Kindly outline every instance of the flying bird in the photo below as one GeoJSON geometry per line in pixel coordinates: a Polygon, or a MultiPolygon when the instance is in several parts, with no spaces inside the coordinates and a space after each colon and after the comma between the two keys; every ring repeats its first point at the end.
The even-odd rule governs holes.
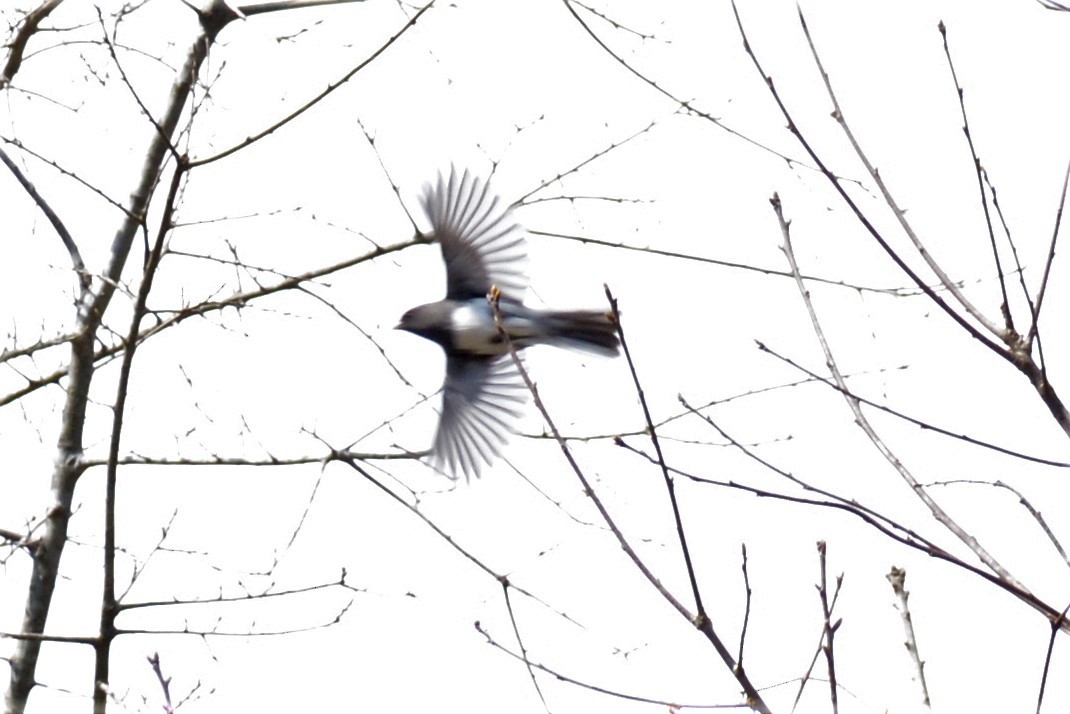
{"type": "Polygon", "coordinates": [[[616,327],[609,313],[587,310],[558,311],[527,308],[522,302],[529,281],[523,269],[526,258],[526,232],[514,219],[511,207],[490,191],[488,183],[465,170],[462,175],[454,168],[426,188],[420,203],[434,231],[428,238],[439,242],[446,268],[447,286],[445,299],[409,309],[396,327],[438,343],[446,354],[446,370],[440,419],[431,452],[432,463],[452,477],[475,477],[499,453],[520,414],[528,393],[496,323],[487,294],[498,292],[498,306],[503,328],[516,350],[540,343],[612,356],[618,353],[616,327]]]}

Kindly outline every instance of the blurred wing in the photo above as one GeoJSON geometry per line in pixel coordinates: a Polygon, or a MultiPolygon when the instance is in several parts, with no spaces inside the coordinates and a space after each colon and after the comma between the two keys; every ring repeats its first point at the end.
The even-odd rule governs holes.
{"type": "Polygon", "coordinates": [[[521,412],[519,408],[526,400],[527,390],[510,356],[507,354],[494,359],[448,358],[446,379],[444,384],[442,413],[432,452],[432,461],[451,476],[464,475],[466,480],[478,476],[483,465],[488,463],[499,453],[521,412]]]}
{"type": "Polygon", "coordinates": [[[511,208],[489,191],[488,183],[465,171],[462,176],[452,167],[448,178],[440,174],[437,183],[426,190],[422,200],[424,210],[440,243],[447,273],[447,299],[484,298],[493,284],[507,296],[521,301],[528,280],[522,267],[526,259],[525,231],[513,220],[511,208]]]}

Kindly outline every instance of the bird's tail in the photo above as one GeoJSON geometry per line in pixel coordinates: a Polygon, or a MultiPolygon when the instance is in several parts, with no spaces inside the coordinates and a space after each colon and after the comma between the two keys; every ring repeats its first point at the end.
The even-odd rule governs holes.
{"type": "Polygon", "coordinates": [[[569,311],[551,311],[540,313],[539,320],[541,327],[545,330],[546,336],[551,343],[567,347],[573,347],[600,354],[612,356],[618,353],[619,343],[613,318],[609,313],[596,311],[571,310],[569,311]]]}

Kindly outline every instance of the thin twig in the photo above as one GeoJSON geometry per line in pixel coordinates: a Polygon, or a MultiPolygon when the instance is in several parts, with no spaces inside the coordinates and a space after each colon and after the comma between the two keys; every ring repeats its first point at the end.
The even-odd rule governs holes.
{"type": "Polygon", "coordinates": [[[162,667],[159,652],[155,652],[150,656],[147,659],[160,684],[163,695],[164,701],[163,709],[166,714],[175,714],[170,691],[171,678],[164,675],[162,671],[162,667]]]}
{"type": "Polygon", "coordinates": [[[557,173],[553,177],[543,180],[539,185],[520,197],[512,204],[514,208],[523,205],[532,203],[529,199],[536,193],[556,182],[562,181],[565,177],[578,172],[584,167],[615,150],[637,139],[652,130],[658,124],[657,120],[652,120],[647,125],[618,141],[614,141],[568,169],[557,173]]]}
{"type": "MultiPolygon", "coordinates": [[[[817,588],[822,607],[823,625],[823,643],[822,650],[826,658],[830,691],[830,698],[831,710],[833,714],[838,714],[838,695],[834,653],[834,637],[842,621],[838,618],[833,624],[832,619],[832,609],[828,595],[826,554],[827,546],[825,541],[818,541],[817,546],[819,557],[820,582],[817,588]]],[[[842,585],[843,574],[837,578],[836,587],[836,597],[842,585]]]]}
{"type": "MultiPolygon", "coordinates": [[[[691,254],[656,248],[649,246],[635,246],[624,243],[604,240],[586,236],[528,229],[528,234],[561,239],[580,243],[671,258],[676,258],[688,261],[714,265],[772,276],[787,278],[793,277],[786,271],[691,254]]],[[[861,285],[807,274],[806,280],[862,292],[868,292],[903,297],[921,295],[923,292],[910,288],[884,288],[861,285]]]]}
{"type": "MultiPolygon", "coordinates": [[[[664,456],[652,416],[629,349],[616,299],[611,292],[607,284],[603,287],[610,306],[612,317],[643,413],[647,428],[647,433],[653,445],[669,498],[675,525],[689,581],[696,606],[696,620],[701,621],[708,618],[704,608],[683,524],[675,488],[675,483],[667,468],[664,456]]],[[[737,661],[736,666],[741,669],[743,664],[737,661]]]]}
{"type": "Polygon", "coordinates": [[[215,605],[275,599],[288,599],[294,596],[330,589],[339,588],[355,593],[362,593],[366,590],[347,583],[348,573],[344,568],[337,579],[328,580],[304,586],[282,590],[273,590],[257,592],[247,592],[241,595],[230,596],[218,595],[210,598],[157,600],[120,603],[118,607],[120,611],[126,611],[149,608],[187,607],[205,605],[215,605]]]}
{"type": "Polygon", "coordinates": [[[1056,246],[1070,182],[1070,161],[1068,161],[1055,218],[1051,239],[1039,287],[1037,293],[1036,304],[1032,322],[1025,341],[1027,346],[1031,344],[1038,331],[1038,324],[1051,272],[1052,265],[1055,257],[1056,246]]]}
{"type": "Polygon", "coordinates": [[[1061,629],[1065,627],[1067,614],[1070,609],[1070,603],[1061,613],[1059,617],[1054,619],[1051,624],[1051,633],[1046,653],[1041,681],[1039,688],[1036,714],[1041,714],[1042,704],[1048,678],[1055,640],[1057,634],[1061,629]]]}
{"type": "Polygon", "coordinates": [[[521,658],[526,667],[534,688],[547,714],[549,714],[550,710],[535,674],[535,670],[528,656],[527,650],[524,644],[515,615],[509,593],[510,584],[507,576],[500,577],[500,583],[502,587],[508,614],[513,630],[516,641],[521,653],[521,658]]]}
{"type": "MultiPolygon", "coordinates": [[[[474,554],[460,544],[414,504],[407,501],[376,478],[359,462],[346,456],[344,452],[335,452],[328,457],[328,461],[338,461],[347,465],[359,474],[366,480],[416,516],[438,536],[466,559],[479,569],[499,582],[505,576],[489,567],[474,554]]],[[[511,582],[510,587],[534,601],[552,610],[548,604],[542,599],[530,591],[511,582]]],[[[554,609],[555,612],[571,622],[576,622],[571,617],[554,609]]]]}
{"type": "Polygon", "coordinates": [[[930,710],[931,706],[924,669],[924,663],[921,659],[916,637],[908,604],[909,594],[905,588],[906,570],[893,566],[887,577],[897,598],[897,607],[903,622],[906,639],[904,643],[913,663],[915,674],[914,679],[918,682],[922,697],[922,705],[926,710],[930,710]]]}
{"type": "Polygon", "coordinates": [[[187,627],[180,629],[116,628],[116,635],[190,635],[204,638],[213,637],[229,638],[276,637],[309,632],[330,628],[340,623],[351,607],[354,601],[350,599],[331,617],[309,625],[280,628],[269,630],[230,630],[208,629],[199,630],[187,627]]]}
{"type": "Polygon", "coordinates": [[[938,29],[941,35],[945,54],[956,91],[963,123],[962,129],[968,145],[976,178],[986,225],[1002,297],[1001,310],[1007,331],[1014,333],[1014,324],[1007,292],[1005,275],[996,242],[991,215],[984,187],[983,168],[980,160],[977,155],[964,102],[964,91],[959,81],[950,52],[945,25],[942,20],[938,24],[938,29]]]}
{"type": "Polygon", "coordinates": [[[812,679],[818,681],[819,678],[812,676],[820,655],[825,638],[824,626],[822,625],[813,653],[806,669],[799,681],[799,685],[794,698],[790,712],[793,714],[797,709],[803,695],[806,687],[812,679]]]}
{"type": "Polygon", "coordinates": [[[948,430],[860,396],[856,392],[843,388],[827,377],[820,376],[789,358],[780,354],[758,340],[757,345],[759,349],[807,375],[812,379],[838,391],[845,396],[915,425],[926,431],[930,431],[1013,457],[1040,464],[1061,468],[1070,468],[1070,463],[1031,455],[963,434],[948,430]]]}
{"type": "MultiPolygon", "coordinates": [[[[369,56],[337,80],[328,84],[326,88],[292,112],[273,124],[236,144],[211,156],[191,161],[190,168],[196,168],[219,160],[239,151],[273,133],[315,106],[343,85],[387,50],[419,20],[434,4],[435,0],[431,0],[417,12],[392,36],[369,56]]],[[[273,2],[265,5],[274,5],[273,2]]]]}
{"type": "Polygon", "coordinates": [[[108,34],[107,28],[105,24],[102,10],[97,6],[96,10],[99,24],[102,31],[103,40],[118,71],[122,81],[144,115],[153,126],[161,140],[167,144],[173,159],[177,161],[181,158],[177,149],[171,142],[171,134],[157,121],[143,101],[126,74],[108,34]]]}
{"type": "Polygon", "coordinates": [[[40,339],[33,344],[20,347],[5,348],[0,351],[0,364],[21,357],[33,354],[39,351],[48,349],[66,344],[72,340],[74,336],[70,334],[64,334],[47,339],[40,339]]]}
{"type": "Polygon", "coordinates": [[[737,661],[740,667],[743,667],[744,655],[744,646],[749,624],[752,601],[752,591],[749,579],[748,564],[748,559],[746,543],[741,543],[741,566],[743,581],[745,592],[745,609],[742,627],[741,629],[737,661]]]}
{"type": "Polygon", "coordinates": [[[1006,490],[1012,493],[1035,521],[1066,565],[1070,567],[1070,559],[1066,550],[1047,522],[1043,515],[1020,490],[1000,480],[994,482],[972,479],[950,479],[926,484],[927,487],[963,484],[989,486],[1006,490]]]}
{"type": "MultiPolygon", "coordinates": [[[[1023,267],[1015,241],[1000,204],[997,190],[986,169],[982,166],[980,170],[983,182],[988,191],[993,208],[1000,223],[1001,228],[1011,252],[1011,256],[1014,262],[1014,268],[1013,273],[1017,276],[1018,284],[1029,310],[1030,322],[1035,314],[1035,304],[1029,290],[1026,280],[1025,271],[1023,267]]],[[[1043,365],[1042,352],[1038,357],[1041,365],[1043,365]]]]}
{"type": "MultiPolygon", "coordinates": [[[[226,456],[214,455],[202,458],[188,457],[160,457],[137,454],[118,457],[117,464],[122,465],[182,466],[235,466],[274,467],[315,464],[322,463],[324,459],[323,454],[313,454],[291,457],[278,457],[256,458],[237,456],[226,456]]],[[[421,454],[409,453],[385,453],[359,452],[348,450],[341,450],[336,453],[345,458],[361,461],[396,460],[409,460],[418,458],[421,454]]],[[[106,459],[86,459],[83,465],[87,468],[97,467],[106,464],[106,459]]]]}
{"type": "Polygon", "coordinates": [[[604,42],[579,15],[574,8],[571,0],[562,0],[569,12],[580,26],[604,52],[636,77],[689,113],[712,123],[719,128],[737,137],[759,149],[793,164],[813,170],[812,166],[781,153],[770,147],[730,127],[722,121],[711,114],[698,108],[693,102],[679,98],[664,88],[654,80],[649,78],[627,62],[604,42]]]}
{"type": "Polygon", "coordinates": [[[257,3],[242,5],[237,8],[243,15],[250,17],[259,14],[327,5],[335,5],[352,2],[362,2],[366,0],[278,0],[271,2],[257,3]]]}
{"type": "MultiPolygon", "coordinates": [[[[590,691],[628,701],[657,705],[667,708],[670,712],[676,709],[680,710],[691,709],[714,710],[739,709],[748,708],[747,704],[743,703],[723,704],[708,704],[684,703],[629,694],[588,683],[567,675],[546,665],[536,662],[527,662],[530,666],[546,673],[558,680],[590,691]]],[[[477,620],[474,624],[476,630],[484,636],[489,644],[506,654],[518,660],[527,661],[521,655],[511,651],[493,638],[482,623],[477,620]]]]}

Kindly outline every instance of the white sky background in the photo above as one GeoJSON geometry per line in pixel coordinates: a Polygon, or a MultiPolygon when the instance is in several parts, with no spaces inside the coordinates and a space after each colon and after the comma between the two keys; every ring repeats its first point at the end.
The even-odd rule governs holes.
{"type": "MultiPolygon", "coordinates": [[[[559,3],[462,1],[433,7],[408,34],[322,104],[260,143],[190,176],[171,249],[228,258],[227,241],[246,263],[293,274],[408,239],[413,230],[381,170],[376,150],[413,211],[421,186],[451,162],[485,173],[498,161],[493,187],[510,201],[656,121],[644,135],[533,195],[517,214],[527,227],[784,270],[780,231],[767,199],[780,193],[803,272],[875,288],[909,285],[817,174],[689,115],[602,53],[559,3]],[[532,201],[560,196],[615,196],[636,201],[532,201]]],[[[405,510],[343,465],[277,468],[124,468],[120,473],[120,542],[144,559],[175,511],[166,546],[186,553],[157,553],[129,599],[194,598],[324,582],[347,568],[350,583],[364,589],[336,627],[277,638],[132,636],[117,641],[112,683],[128,711],[159,711],[160,692],[143,657],[159,650],[178,697],[199,681],[205,693],[182,711],[543,711],[524,666],[486,644],[473,622],[516,651],[501,588],[405,510]],[[317,485],[302,531],[286,547],[317,485]]],[[[1070,147],[1065,82],[1070,18],[1023,0],[1013,3],[804,2],[807,20],[852,128],[930,248],[992,319],[998,317],[998,293],[975,180],[936,22],[945,21],[979,154],[996,186],[1032,286],[1039,280],[1070,147]]],[[[851,517],[677,481],[706,607],[724,641],[735,652],[744,603],[739,551],[747,543],[753,602],[744,663],[762,688],[802,676],[820,635],[815,541],[827,540],[830,574],[845,572],[837,644],[842,712],[914,712],[917,696],[886,572],[904,566],[933,705],[943,711],[999,712],[1033,708],[1049,630],[1044,618],[974,576],[891,544],[851,517]]],[[[147,342],[136,359],[123,451],[160,457],[293,456],[323,453],[307,429],[339,448],[361,438],[439,388],[443,361],[438,347],[391,329],[406,307],[440,297],[445,285],[437,246],[419,246],[331,276],[313,290],[372,336],[415,388],[405,387],[372,344],[320,302],[295,292],[183,325],[147,342]]],[[[530,658],[584,681],[632,694],[685,703],[736,703],[738,688],[708,645],[641,580],[597,517],[554,443],[514,437],[501,460],[475,483],[454,485],[417,463],[383,462],[385,482],[419,490],[422,511],[478,558],[551,606],[511,594],[530,658]],[[538,494],[509,463],[561,505],[538,494]]],[[[824,361],[793,282],[763,274],[537,236],[530,240],[531,305],[600,307],[606,282],[620,300],[630,346],[656,421],[680,412],[677,394],[698,405],[802,377],[755,347],[756,339],[822,374],[824,361]]],[[[1065,460],[1066,439],[1022,376],[972,342],[928,301],[811,284],[815,304],[842,367],[859,392],[939,425],[1039,456],[1065,460]]],[[[201,74],[215,80],[187,147],[192,157],[208,156],[272,124],[367,57],[406,21],[396,4],[378,1],[255,17],[226,28],[201,74]]],[[[0,128],[121,200],[131,191],[151,132],[100,44],[69,44],[29,58],[17,81],[1,106],[0,128]]],[[[583,16],[628,63],[747,137],[797,159],[803,156],[743,49],[728,3],[614,3],[600,9],[647,40],[583,16]]],[[[966,552],[932,520],[858,430],[841,398],[814,385],[743,398],[707,412],[735,437],[802,478],[881,509],[966,558],[966,552]]],[[[73,282],[63,246],[8,173],[0,179],[0,316],[9,346],[56,334],[70,324],[73,282]]],[[[576,455],[625,531],[663,582],[692,607],[660,472],[604,439],[575,444],[576,455]]],[[[791,2],[743,3],[741,9],[751,43],[805,132],[841,176],[865,177],[834,122],[791,2]]],[[[921,481],[1002,479],[1021,489],[1066,541],[1067,473],[965,445],[872,412],[881,434],[921,481]]],[[[566,435],[641,431],[643,422],[625,361],[534,349],[527,360],[551,414],[566,435]]],[[[1060,608],[1070,597],[1068,569],[1012,495],[988,486],[934,488],[945,507],[1039,596],[1060,608]]],[[[0,526],[15,529],[42,514],[63,396],[53,387],[0,411],[4,493],[0,526]]],[[[194,15],[177,1],[153,0],[119,26],[123,65],[148,107],[162,107],[174,67],[197,30],[194,15]]],[[[98,620],[102,468],[83,475],[50,632],[91,634],[98,620]]],[[[121,628],[272,631],[329,621],[349,597],[342,591],[282,601],[127,613],[121,628]]],[[[710,477],[780,490],[783,486],[690,416],[663,431],[670,464],[710,477]]],[[[25,158],[28,173],[68,223],[91,270],[104,265],[118,211],[41,164],[25,158]]],[[[163,263],[150,304],[162,309],[254,286],[232,269],[172,254],[163,263]]],[[[46,647],[31,711],[84,710],[93,668],[88,648],[46,647]]],[[[427,448],[434,430],[433,400],[356,444],[367,452],[427,448]]],[[[1057,262],[1042,328],[1053,383],[1065,386],[1067,292],[1057,262]]],[[[551,711],[663,711],[606,697],[540,676],[551,711]]],[[[105,457],[117,367],[97,373],[86,456],[105,457]]],[[[0,631],[18,631],[29,563],[13,554],[1,572],[0,631]]],[[[0,369],[0,396],[65,360],[59,350],[0,369]]],[[[1045,711],[1062,711],[1070,698],[1064,637],[1053,658],[1045,711]]],[[[94,12],[72,2],[49,20],[55,27],[90,22],[78,38],[100,40],[94,12]]],[[[902,249],[907,246],[868,182],[853,193],[902,249]]],[[[812,682],[801,711],[828,711],[827,686],[812,682]]],[[[765,691],[775,711],[789,711],[795,683],[765,691]]],[[[130,302],[117,295],[110,327],[125,332],[130,302]]],[[[530,406],[523,431],[539,435],[543,422],[530,406]]],[[[142,261],[136,246],[126,277],[135,281],[142,261]]]]}

